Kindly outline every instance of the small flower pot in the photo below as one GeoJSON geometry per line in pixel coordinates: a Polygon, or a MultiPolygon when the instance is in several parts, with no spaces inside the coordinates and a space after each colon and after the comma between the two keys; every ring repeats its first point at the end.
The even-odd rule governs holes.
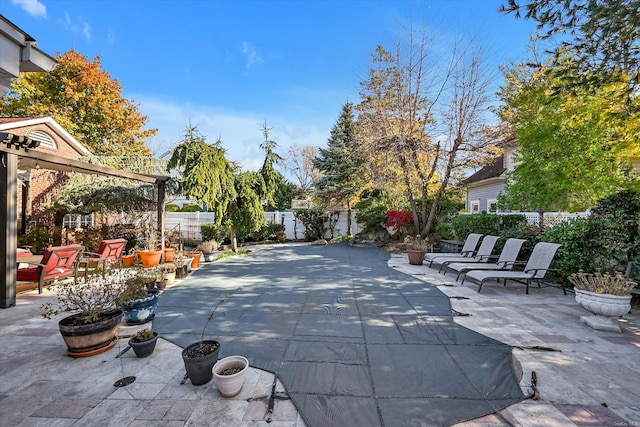
{"type": "Polygon", "coordinates": [[[181,267],[177,267],[175,275],[176,278],[181,279],[186,278],[188,274],[187,269],[186,265],[181,267]]]}
{"type": "Polygon", "coordinates": [[[137,257],[137,255],[133,254],[131,255],[123,255],[122,258],[122,263],[124,267],[130,267],[134,265],[136,261],[137,257]]]}
{"type": "Polygon", "coordinates": [[[155,348],[158,336],[157,332],[153,332],[154,336],[152,339],[146,341],[138,342],[135,336],[129,340],[128,345],[131,347],[138,358],[144,358],[150,356],[153,352],[155,348]]]}
{"type": "Polygon", "coordinates": [[[223,397],[232,397],[236,395],[241,391],[246,373],[249,363],[245,357],[241,356],[229,356],[218,361],[213,368],[213,374],[218,390],[223,397]]]}

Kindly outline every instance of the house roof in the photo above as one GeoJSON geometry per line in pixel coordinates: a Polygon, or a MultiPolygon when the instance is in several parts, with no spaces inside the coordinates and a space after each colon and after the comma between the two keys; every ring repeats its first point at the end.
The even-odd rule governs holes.
{"type": "Polygon", "coordinates": [[[474,183],[482,181],[487,179],[500,177],[506,170],[504,166],[504,156],[500,156],[490,164],[485,166],[473,174],[462,182],[464,185],[468,185],[474,183]]]}
{"type": "Polygon", "coordinates": [[[33,125],[44,124],[50,128],[69,144],[72,147],[82,155],[90,154],[90,151],[70,134],[50,116],[46,116],[44,117],[4,117],[0,118],[0,131],[8,131],[20,127],[35,126],[33,125]]]}

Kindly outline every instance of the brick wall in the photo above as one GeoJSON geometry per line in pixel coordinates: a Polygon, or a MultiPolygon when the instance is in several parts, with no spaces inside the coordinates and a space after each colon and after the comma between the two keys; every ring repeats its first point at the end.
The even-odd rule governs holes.
{"type": "MultiPolygon", "coordinates": [[[[69,179],[69,174],[65,172],[45,170],[46,169],[33,169],[31,172],[31,178],[30,193],[31,203],[27,202],[27,220],[36,222],[39,224],[47,226],[53,226],[53,216],[42,208],[43,204],[49,203],[54,200],[62,187],[69,179]]],[[[36,130],[44,131],[54,139],[58,149],[53,149],[46,146],[40,146],[34,150],[41,151],[59,156],[76,160],[81,157],[81,153],[72,146],[53,129],[46,124],[43,123],[29,126],[19,127],[12,128],[8,131],[17,135],[23,135],[27,136],[32,132],[36,130]]],[[[21,222],[22,211],[19,206],[22,206],[22,192],[19,188],[18,193],[18,217],[21,222]]]]}

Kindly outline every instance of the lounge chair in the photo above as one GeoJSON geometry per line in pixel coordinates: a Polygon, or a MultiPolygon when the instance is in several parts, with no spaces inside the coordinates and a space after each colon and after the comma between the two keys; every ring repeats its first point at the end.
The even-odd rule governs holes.
{"type": "Polygon", "coordinates": [[[455,256],[460,255],[466,257],[471,257],[475,252],[475,250],[478,245],[479,241],[482,236],[481,234],[475,234],[473,233],[468,235],[462,248],[461,252],[457,253],[430,253],[425,256],[425,261],[429,262],[429,267],[430,267],[434,259],[438,257],[455,256]]]}
{"type": "MultiPolygon", "coordinates": [[[[540,288],[540,281],[543,280],[558,249],[562,245],[551,243],[541,242],[536,244],[525,266],[523,271],[486,271],[478,269],[468,271],[463,280],[469,279],[479,285],[478,293],[486,281],[491,280],[504,281],[505,287],[508,279],[526,284],[526,294],[528,294],[530,282],[535,281],[540,288]]],[[[566,291],[563,285],[562,289],[566,296],[566,291]]]]}
{"type": "Polygon", "coordinates": [[[19,262],[34,265],[31,267],[18,269],[16,276],[17,281],[38,281],[38,292],[42,293],[43,282],[51,282],[62,278],[73,277],[77,281],[77,276],[78,258],[84,247],[78,244],[52,247],[47,248],[40,263],[19,262]]]}
{"type": "Polygon", "coordinates": [[[457,262],[447,264],[444,273],[445,275],[448,270],[456,271],[457,273],[456,281],[469,270],[512,270],[516,262],[517,258],[522,246],[527,240],[511,238],[506,241],[498,259],[495,263],[487,262],[482,263],[476,262],[457,262]]]}
{"type": "Polygon", "coordinates": [[[471,257],[458,255],[438,257],[434,258],[431,263],[430,267],[433,263],[441,265],[439,271],[443,271],[449,263],[465,261],[481,263],[482,262],[489,262],[491,259],[493,250],[500,237],[488,235],[484,237],[477,252],[471,257]]]}

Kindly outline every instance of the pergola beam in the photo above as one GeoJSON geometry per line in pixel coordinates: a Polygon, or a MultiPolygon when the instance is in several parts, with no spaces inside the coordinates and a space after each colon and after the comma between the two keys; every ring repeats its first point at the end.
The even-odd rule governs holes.
{"type": "MultiPolygon", "coordinates": [[[[17,233],[17,186],[18,180],[17,169],[44,169],[130,179],[158,185],[158,231],[164,235],[164,207],[166,182],[171,178],[169,176],[141,174],[118,170],[33,150],[37,145],[27,137],[18,136],[4,132],[0,132],[0,202],[5,202],[6,209],[0,209],[0,223],[5,225],[4,232],[0,234],[0,272],[0,304],[0,308],[8,308],[16,305],[17,233]]],[[[164,238],[161,245],[164,249],[164,238]]]]}

